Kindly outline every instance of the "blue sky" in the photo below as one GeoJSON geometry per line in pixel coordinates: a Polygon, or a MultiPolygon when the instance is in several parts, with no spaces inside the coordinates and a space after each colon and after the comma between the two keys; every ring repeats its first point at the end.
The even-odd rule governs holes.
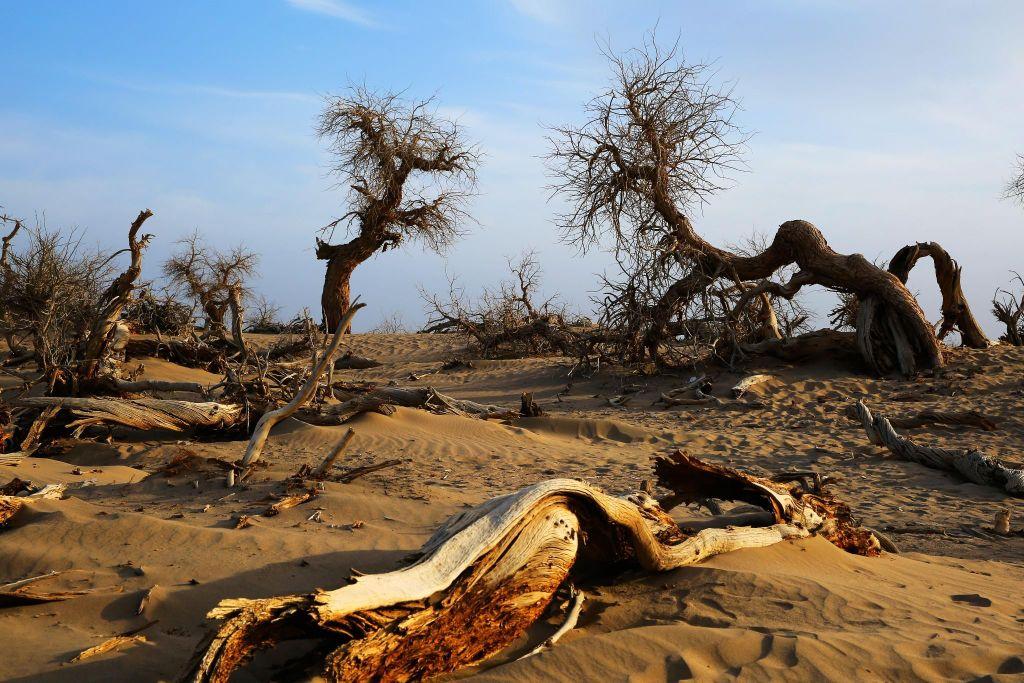
{"type": "MultiPolygon", "coordinates": [[[[324,95],[355,81],[439,98],[443,111],[458,118],[485,153],[471,234],[443,258],[413,248],[379,256],[357,270],[353,286],[371,305],[356,327],[363,330],[396,311],[411,325],[423,319],[416,285],[438,290],[450,271],[471,293],[501,276],[505,257],[532,246],[540,251],[548,290],[586,309],[595,273],[609,266],[608,256],[594,251],[583,257],[560,242],[551,221],[559,205],[549,200],[543,162],[545,125],[577,121],[583,103],[607,81],[595,38],[608,38],[617,49],[637,45],[654,25],[667,42],[678,36],[689,58],[713,61],[744,103],[740,122],[753,133],[745,172],[694,219],[705,235],[721,245],[796,217],[818,224],[837,251],[887,258],[908,241],[939,240],[964,266],[964,287],[985,327],[993,332],[987,301],[1013,268],[1024,269],[1024,209],[999,198],[1017,153],[1024,152],[1024,2],[842,2],[838,0],[764,0],[741,2],[587,2],[528,0],[477,2],[368,2],[361,0],[287,0],[140,2],[0,1],[0,84],[0,204],[10,213],[30,217],[45,213],[48,224],[86,228],[91,240],[120,248],[129,220],[144,206],[154,210],[146,275],[153,277],[176,239],[196,229],[224,248],[243,241],[263,256],[258,287],[292,312],[306,305],[317,311],[323,264],[313,259],[314,230],[343,212],[343,196],[325,174],[327,158],[311,130],[324,95]]],[[[931,319],[938,318],[938,299],[924,264],[911,278],[931,319]]]]}

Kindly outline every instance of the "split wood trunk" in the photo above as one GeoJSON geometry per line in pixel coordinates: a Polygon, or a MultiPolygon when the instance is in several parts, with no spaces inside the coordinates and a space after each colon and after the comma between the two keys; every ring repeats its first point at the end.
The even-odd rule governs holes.
{"type": "Polygon", "coordinates": [[[879,554],[879,542],[870,532],[854,525],[847,508],[825,493],[811,495],[779,483],[705,463],[678,452],[656,460],[658,480],[684,502],[712,497],[749,502],[762,508],[771,520],[769,526],[708,528],[695,533],[684,532],[650,495],[639,493],[624,499],[610,496],[571,478],[548,480],[486,502],[445,522],[421,549],[418,561],[392,573],[364,576],[336,590],[266,599],[223,600],[208,616],[227,620],[197,651],[186,681],[226,681],[255,649],[270,646],[282,639],[314,635],[331,640],[334,651],[310,665],[330,681],[404,681],[444,674],[485,659],[521,636],[544,612],[556,592],[579,566],[630,561],[649,571],[666,571],[740,548],[757,548],[818,533],[848,551],[869,555],[879,554]],[[580,538],[586,535],[588,552],[580,553],[580,538]]]}

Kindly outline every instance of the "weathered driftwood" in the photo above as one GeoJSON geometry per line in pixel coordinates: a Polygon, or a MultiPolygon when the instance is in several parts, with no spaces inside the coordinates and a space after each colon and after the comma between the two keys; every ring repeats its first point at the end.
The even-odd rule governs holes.
{"type": "Polygon", "coordinates": [[[65,573],[61,571],[54,571],[46,574],[25,579],[6,584],[0,586],[0,607],[11,607],[49,602],[61,601],[96,592],[96,589],[57,591],[42,591],[38,589],[38,583],[65,573]]]}
{"type": "Polygon", "coordinates": [[[736,383],[731,390],[734,398],[740,398],[753,387],[759,384],[763,383],[772,379],[774,375],[766,374],[754,374],[743,378],[736,383]]]}
{"type": "Polygon", "coordinates": [[[111,386],[119,391],[129,393],[139,393],[152,391],[171,392],[186,392],[197,393],[207,397],[212,387],[196,382],[155,380],[128,380],[116,379],[111,382],[111,386]]]}
{"type": "Polygon", "coordinates": [[[109,652],[126,648],[139,644],[148,642],[146,636],[139,634],[133,635],[125,635],[115,636],[104,641],[98,645],[88,648],[69,660],[69,663],[76,663],[83,660],[109,652]]]}
{"type": "Polygon", "coordinates": [[[348,444],[355,435],[354,429],[348,429],[344,435],[316,469],[311,473],[311,478],[318,479],[323,479],[333,466],[337,459],[346,448],[348,444]]]}
{"type": "Polygon", "coordinates": [[[897,434],[889,420],[880,415],[873,415],[862,400],[856,403],[857,414],[871,443],[883,446],[898,457],[936,469],[954,472],[974,483],[999,488],[1014,496],[1024,496],[1024,470],[1008,468],[975,449],[951,449],[923,446],[897,434]]]}
{"type": "Polygon", "coordinates": [[[255,427],[242,461],[243,468],[250,466],[260,455],[272,428],[278,423],[296,413],[314,394],[321,378],[331,363],[343,337],[357,311],[365,305],[358,302],[358,296],[345,313],[338,325],[331,342],[314,364],[309,377],[290,402],[281,408],[264,413],[255,427]]]}
{"type": "Polygon", "coordinates": [[[90,426],[101,424],[116,424],[141,430],[160,429],[179,431],[194,429],[226,429],[238,424],[243,418],[242,406],[208,402],[193,402],[154,398],[126,399],[55,397],[27,397],[15,400],[16,405],[48,408],[54,406],[71,411],[78,419],[66,425],[77,435],[90,426]]]}
{"type": "Polygon", "coordinates": [[[311,632],[332,639],[338,647],[316,666],[331,681],[422,679],[456,670],[495,654],[524,633],[541,615],[576,563],[600,564],[630,561],[649,571],[666,571],[740,548],[756,548],[817,533],[849,551],[870,555],[879,553],[877,539],[852,523],[847,509],[827,495],[798,494],[787,486],[698,461],[678,452],[655,463],[660,482],[687,500],[712,496],[749,502],[769,512],[772,524],[761,528],[708,528],[695,533],[684,532],[650,497],[642,493],[625,498],[612,497],[580,481],[565,479],[548,480],[486,502],[447,521],[421,548],[419,560],[403,569],[384,574],[355,577],[354,582],[335,590],[274,598],[223,600],[208,616],[228,621],[198,649],[187,678],[194,681],[224,681],[257,648],[270,646],[283,638],[308,636],[311,632]],[[586,537],[587,553],[578,554],[580,537],[586,537]]]}

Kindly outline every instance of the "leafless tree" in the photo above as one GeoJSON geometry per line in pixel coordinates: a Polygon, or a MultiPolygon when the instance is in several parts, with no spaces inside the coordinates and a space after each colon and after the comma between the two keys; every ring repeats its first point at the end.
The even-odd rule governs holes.
{"type": "Polygon", "coordinates": [[[602,332],[587,321],[573,315],[554,297],[539,301],[537,296],[542,280],[542,273],[534,251],[526,251],[517,259],[507,259],[511,277],[492,288],[486,288],[477,300],[468,300],[454,279],[450,279],[447,299],[421,290],[421,295],[427,305],[428,320],[424,333],[457,332],[469,335],[475,343],[476,351],[485,357],[521,357],[558,353],[583,360],[597,352],[598,346],[606,341],[602,332]]]}
{"type": "Polygon", "coordinates": [[[252,313],[245,331],[256,333],[274,334],[284,332],[286,325],[280,318],[282,308],[268,299],[263,294],[255,296],[252,307],[252,313]]]}
{"type": "Polygon", "coordinates": [[[377,334],[397,334],[404,333],[409,331],[401,314],[396,311],[384,317],[370,332],[377,334]]]}
{"type": "Polygon", "coordinates": [[[23,341],[31,342],[35,360],[40,369],[68,371],[79,357],[80,345],[87,336],[105,284],[112,274],[111,255],[83,246],[80,233],[48,228],[44,224],[24,229],[25,241],[20,245],[4,244],[2,296],[4,333],[13,349],[20,347],[23,341]]]}
{"type": "Polygon", "coordinates": [[[555,180],[553,190],[567,200],[570,208],[559,218],[564,237],[586,249],[610,239],[627,271],[613,304],[634,307],[622,313],[626,355],[666,364],[665,349],[674,341],[674,328],[694,305],[725,291],[736,296],[727,315],[735,319],[746,307],[763,301],[762,296],[789,299],[805,285],[818,284],[859,298],[858,342],[863,357],[879,373],[896,368],[907,374],[943,364],[939,341],[912,294],[897,277],[855,254],[846,256],[835,253],[815,226],[799,219],[783,223],[765,250],[749,256],[713,246],[694,230],[689,213],[727,185],[729,175],[742,168],[741,155],[748,137],[733,120],[738,106],[729,89],[713,85],[709,65],[686,63],[676,46],[663,50],[652,36],[641,48],[621,53],[604,50],[612,71],[612,85],[586,105],[583,124],[553,128],[549,164],[555,180]],[[770,279],[788,265],[797,270],[786,283],[770,279]]]}
{"type": "Polygon", "coordinates": [[[467,200],[474,192],[479,155],[475,147],[468,143],[457,123],[439,114],[434,100],[407,100],[392,92],[378,93],[357,85],[343,95],[328,97],[316,129],[334,158],[331,172],[339,178],[339,185],[348,189],[348,212],[320,231],[326,239],[317,238],[317,258],[328,261],[321,303],[327,329],[334,329],[349,305],[351,275],[356,267],[377,253],[396,247],[409,240],[418,240],[429,248],[440,252],[462,234],[461,224],[467,219],[467,200]],[[328,243],[336,227],[347,226],[352,239],[340,244],[328,243]]]}
{"type": "Polygon", "coordinates": [[[228,341],[228,333],[225,321],[228,311],[240,305],[242,299],[247,292],[246,280],[255,274],[259,259],[257,254],[240,245],[224,252],[214,249],[205,243],[199,233],[195,232],[177,243],[182,247],[163,264],[163,272],[171,283],[197,304],[203,315],[206,336],[214,335],[228,341]]]}
{"type": "Polygon", "coordinates": [[[1019,202],[1024,207],[1024,155],[1018,155],[1015,163],[1014,174],[1004,189],[1004,197],[1019,202]]]}
{"type": "Polygon", "coordinates": [[[997,320],[1005,325],[1005,333],[1000,339],[1014,346],[1024,346],[1024,278],[1019,273],[1013,272],[1013,280],[1021,287],[1021,295],[1016,295],[1007,290],[997,289],[992,301],[993,313],[997,320]]]}

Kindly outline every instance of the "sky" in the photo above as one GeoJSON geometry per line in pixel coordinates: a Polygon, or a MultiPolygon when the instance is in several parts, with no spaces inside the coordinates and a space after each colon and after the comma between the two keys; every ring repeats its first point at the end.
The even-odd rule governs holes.
{"type": "MultiPolygon", "coordinates": [[[[561,204],[550,196],[544,162],[546,127],[581,121],[583,104],[609,81],[600,41],[620,50],[639,45],[654,27],[663,43],[678,40],[688,60],[714,62],[719,82],[731,83],[743,107],[737,121],[751,133],[745,171],[692,218],[710,241],[724,245],[798,217],[816,223],[837,251],[886,260],[907,242],[938,241],[964,266],[963,287],[985,329],[999,330],[988,309],[995,288],[1008,285],[1011,269],[1024,270],[1024,208],[1000,198],[1017,154],[1024,151],[1024,2],[786,0],[639,2],[532,0],[370,2],[366,0],[179,0],[171,2],[0,0],[0,205],[10,214],[86,231],[87,239],[109,248],[122,248],[129,222],[145,206],[154,210],[144,275],[153,279],[179,239],[197,229],[218,248],[244,243],[262,256],[254,288],[280,304],[288,316],[306,306],[317,314],[324,267],[313,255],[315,230],[345,212],[345,196],[326,173],[330,159],[312,130],[325,96],[356,82],[438,100],[441,113],[459,120],[484,154],[468,236],[441,257],[415,246],[377,256],[356,270],[352,287],[369,305],[354,327],[363,331],[396,314],[414,329],[425,317],[417,289],[447,290],[447,276],[456,276],[469,296],[504,276],[506,258],[536,248],[545,273],[544,290],[585,311],[598,281],[593,274],[610,269],[611,257],[599,249],[583,254],[561,242],[553,221],[561,204]]],[[[938,295],[928,263],[919,265],[910,279],[930,320],[939,318],[938,295]]],[[[826,311],[832,296],[822,291],[811,295],[812,306],[826,311]]]]}

